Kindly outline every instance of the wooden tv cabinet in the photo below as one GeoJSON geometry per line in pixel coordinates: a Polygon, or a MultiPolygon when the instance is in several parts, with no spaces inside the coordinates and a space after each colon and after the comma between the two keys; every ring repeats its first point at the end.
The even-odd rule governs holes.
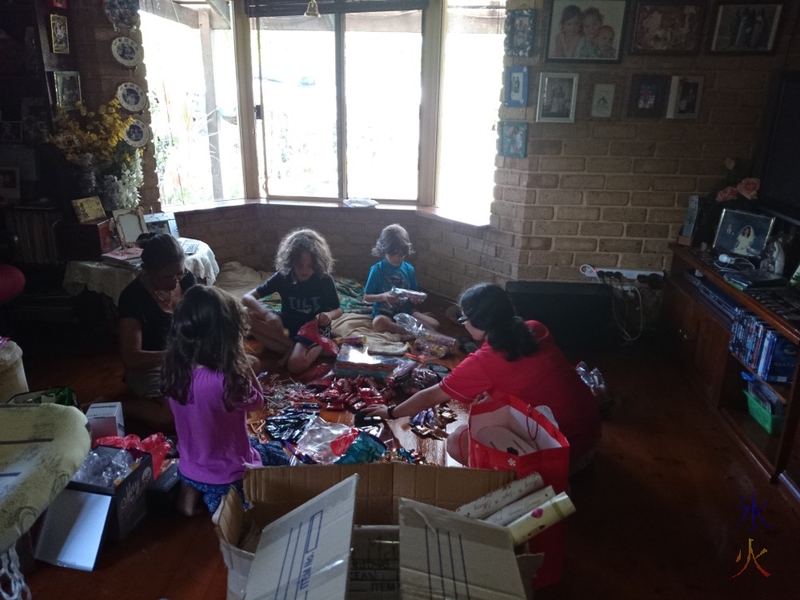
{"type": "Polygon", "coordinates": [[[707,297],[684,273],[694,274],[724,293],[727,301],[751,311],[795,344],[800,344],[800,322],[791,322],[770,310],[745,292],[737,290],[726,282],[709,254],[696,249],[672,245],[673,258],[664,298],[664,326],[667,340],[691,381],[714,411],[718,412],[723,424],[739,444],[762,468],[772,483],[781,482],[796,501],[800,502],[800,435],[796,435],[800,408],[799,369],[795,368],[792,380],[786,384],[767,384],[786,405],[786,416],[781,430],[769,434],[749,415],[744,391],[746,383],[741,376],[742,371],[755,372],[729,351],[732,319],[714,298],[707,297]]]}

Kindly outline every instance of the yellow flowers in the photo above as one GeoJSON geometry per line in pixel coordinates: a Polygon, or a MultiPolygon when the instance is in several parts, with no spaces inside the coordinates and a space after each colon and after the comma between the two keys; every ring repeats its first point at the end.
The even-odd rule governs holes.
{"type": "Polygon", "coordinates": [[[120,105],[118,99],[112,99],[108,104],[99,106],[97,111],[89,111],[82,102],[77,103],[78,113],[58,111],[55,120],[56,133],[49,137],[49,141],[64,153],[68,161],[78,164],[94,163],[99,165],[106,164],[110,166],[120,162],[129,162],[136,150],[123,141],[125,133],[133,121],[133,117],[120,114],[120,105]]]}

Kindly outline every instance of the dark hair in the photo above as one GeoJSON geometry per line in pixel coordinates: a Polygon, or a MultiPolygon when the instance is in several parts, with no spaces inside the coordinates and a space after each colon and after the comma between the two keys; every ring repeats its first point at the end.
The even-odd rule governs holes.
{"type": "Polygon", "coordinates": [[[584,20],[587,16],[593,16],[597,17],[602,24],[604,20],[604,16],[598,9],[594,7],[590,7],[585,10],[582,14],[584,20]]]}
{"type": "Polygon", "coordinates": [[[224,379],[223,401],[227,411],[233,410],[237,402],[247,398],[250,383],[247,374],[250,369],[243,342],[246,326],[246,322],[242,306],[232,295],[218,288],[201,285],[195,285],[186,292],[175,312],[168,341],[164,366],[162,373],[162,392],[183,405],[187,403],[192,381],[192,370],[200,365],[214,371],[222,372],[224,379]]]}
{"type": "Polygon", "coordinates": [[[575,5],[569,5],[563,9],[562,15],[560,21],[561,26],[568,20],[575,18],[583,18],[583,13],[579,7],[575,5]]]}
{"type": "Polygon", "coordinates": [[[384,257],[390,254],[400,254],[408,256],[414,253],[413,246],[410,241],[409,235],[405,228],[398,224],[392,224],[383,229],[372,251],[372,255],[378,257],[384,257]]]}
{"type": "Polygon", "coordinates": [[[275,261],[275,269],[286,275],[299,261],[303,253],[308,252],[312,258],[313,270],[319,277],[331,273],[333,269],[334,261],[329,247],[325,239],[314,230],[305,228],[293,230],[282,239],[277,250],[275,261]]]}
{"type": "Polygon", "coordinates": [[[521,318],[516,315],[511,299],[505,290],[498,285],[482,283],[471,287],[462,293],[459,302],[462,312],[474,327],[485,332],[487,341],[491,347],[500,352],[510,361],[536,353],[539,344],[533,334],[521,318]]]}
{"type": "Polygon", "coordinates": [[[157,234],[144,233],[139,235],[136,241],[137,245],[142,249],[141,260],[142,258],[142,268],[148,271],[156,271],[178,263],[183,263],[185,256],[183,249],[176,239],[170,234],[161,233],[157,234]]]}

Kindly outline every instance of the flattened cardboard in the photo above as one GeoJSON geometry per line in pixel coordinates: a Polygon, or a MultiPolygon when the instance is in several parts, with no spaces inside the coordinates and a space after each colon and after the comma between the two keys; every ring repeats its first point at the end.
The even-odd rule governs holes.
{"type": "Polygon", "coordinates": [[[486,523],[408,499],[400,499],[400,577],[403,599],[468,598],[475,600],[526,600],[525,590],[519,574],[511,536],[507,528],[486,523]]]}
{"type": "Polygon", "coordinates": [[[245,597],[249,599],[266,598],[302,598],[306,600],[330,600],[334,598],[343,598],[347,587],[350,550],[358,475],[354,475],[265,527],[254,557],[247,584],[245,597]]]}

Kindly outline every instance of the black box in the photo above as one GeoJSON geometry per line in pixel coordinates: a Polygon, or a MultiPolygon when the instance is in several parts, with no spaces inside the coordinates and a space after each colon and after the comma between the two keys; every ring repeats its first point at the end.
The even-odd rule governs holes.
{"type": "Polygon", "coordinates": [[[176,508],[177,499],[180,487],[180,478],[178,472],[178,462],[173,462],[161,474],[158,478],[152,480],[148,486],[146,492],[146,498],[149,515],[168,515],[174,513],[176,508]]]}

